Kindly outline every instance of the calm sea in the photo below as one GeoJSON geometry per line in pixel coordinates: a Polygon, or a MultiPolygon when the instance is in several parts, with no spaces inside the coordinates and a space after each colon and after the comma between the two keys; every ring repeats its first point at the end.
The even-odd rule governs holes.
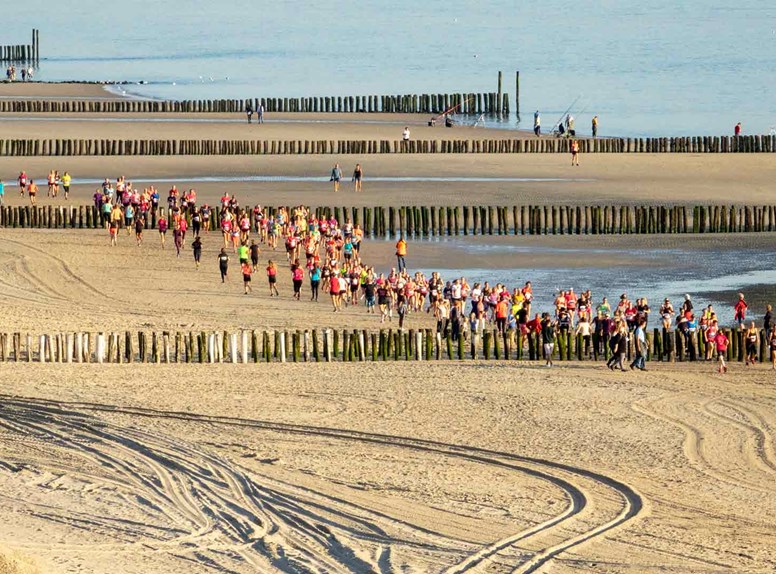
{"type": "MultiPolygon", "coordinates": [[[[50,80],[128,80],[149,82],[130,91],[141,96],[181,99],[403,93],[496,91],[497,70],[505,71],[505,88],[514,96],[514,71],[521,71],[521,127],[530,128],[534,110],[541,109],[546,129],[572,104],[579,131],[588,132],[591,116],[598,114],[602,135],[694,135],[731,133],[736,122],[742,121],[744,133],[768,133],[776,124],[776,4],[771,0],[724,2],[709,0],[652,0],[645,2],[598,0],[523,2],[496,0],[485,2],[395,0],[391,3],[364,0],[329,3],[262,2],[239,0],[158,2],[147,0],[62,2],[51,0],[26,0],[23,9],[6,13],[0,43],[25,43],[33,26],[41,29],[41,65],[36,78],[50,80]]],[[[501,127],[517,127],[514,113],[501,127]]]]}

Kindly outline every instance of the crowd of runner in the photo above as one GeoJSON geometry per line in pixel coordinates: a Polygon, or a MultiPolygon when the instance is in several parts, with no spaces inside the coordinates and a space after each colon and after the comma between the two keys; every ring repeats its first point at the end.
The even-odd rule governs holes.
{"type": "MultiPolygon", "coordinates": [[[[161,248],[166,249],[168,231],[178,258],[183,252],[189,235],[196,268],[200,268],[204,236],[212,235],[219,244],[218,263],[222,283],[229,281],[233,256],[237,259],[245,295],[252,292],[253,275],[265,275],[270,298],[281,294],[284,274],[288,274],[294,299],[301,300],[303,295],[316,303],[324,292],[335,313],[347,307],[363,307],[365,312],[379,317],[380,324],[395,322],[401,330],[410,314],[426,314],[434,317],[438,332],[455,340],[480,333],[492,326],[515,344],[518,337],[534,333],[541,338],[549,367],[556,338],[570,334],[581,337],[584,355],[602,355],[607,346],[612,354],[608,367],[626,369],[623,360],[631,338],[637,355],[630,368],[645,369],[646,330],[650,325],[681,333],[688,351],[699,331],[706,344],[706,361],[718,356],[720,373],[725,371],[724,352],[729,344],[712,305],[697,310],[688,294],[677,308],[666,298],[657,309],[657,320],[646,298],[631,299],[624,293],[612,305],[605,296],[596,302],[589,289],[578,294],[572,288],[557,293],[551,310],[540,313],[533,308],[533,288],[530,281],[514,288],[487,282],[470,284],[466,277],[445,280],[436,273],[409,272],[406,266],[407,242],[402,236],[394,247],[398,265],[386,273],[379,273],[362,259],[363,230],[348,219],[339,222],[335,217],[319,217],[305,206],[269,210],[260,205],[242,206],[236,196],[224,193],[217,206],[198,205],[196,190],[180,191],[173,185],[164,198],[155,187],[136,188],[122,176],[114,182],[106,178],[92,198],[113,246],[117,246],[122,228],[142,246],[148,218],[153,216],[161,248]],[[261,249],[285,252],[285,261],[280,254],[261,263],[261,249]]],[[[748,306],[741,293],[734,309],[736,326],[744,333],[747,366],[756,360],[760,334],[754,323],[746,321],[748,306]]],[[[763,321],[765,336],[776,369],[776,335],[769,305],[763,321]]],[[[67,198],[69,174],[49,174],[49,195],[57,197],[61,185],[67,198]]],[[[24,173],[20,174],[20,189],[34,184],[23,180],[24,173]]]]}

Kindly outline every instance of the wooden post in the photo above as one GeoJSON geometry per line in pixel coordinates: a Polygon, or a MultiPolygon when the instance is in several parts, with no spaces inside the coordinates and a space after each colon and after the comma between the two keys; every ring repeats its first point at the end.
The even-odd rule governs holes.
{"type": "Polygon", "coordinates": [[[520,102],[519,98],[520,88],[520,72],[516,70],[516,83],[515,85],[516,89],[515,96],[516,114],[519,121],[520,115],[520,102]]]}
{"type": "Polygon", "coordinates": [[[498,108],[498,113],[500,116],[503,110],[502,107],[502,92],[503,94],[502,85],[502,71],[498,71],[498,81],[497,100],[496,104],[498,108]]]}

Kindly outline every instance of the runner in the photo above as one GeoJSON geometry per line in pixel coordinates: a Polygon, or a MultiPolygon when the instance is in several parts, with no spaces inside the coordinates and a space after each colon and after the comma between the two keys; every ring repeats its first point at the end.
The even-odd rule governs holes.
{"type": "Polygon", "coordinates": [[[724,331],[720,330],[715,338],[715,341],[719,366],[717,371],[721,374],[727,372],[726,357],[729,341],[724,331]]]}
{"type": "Polygon", "coordinates": [[[293,286],[294,299],[298,301],[300,300],[301,293],[301,289],[304,277],[304,270],[300,264],[298,260],[295,260],[291,267],[292,278],[293,286]]]}
{"type": "Polygon", "coordinates": [[[311,295],[311,301],[318,301],[320,281],[321,281],[321,270],[317,263],[309,270],[310,281],[311,295]]]}
{"type": "Polygon", "coordinates": [[[279,297],[279,293],[276,286],[277,278],[277,269],[275,263],[270,259],[266,268],[266,272],[268,280],[270,294],[271,298],[273,295],[279,297]]]}
{"type": "Polygon", "coordinates": [[[142,237],[143,231],[145,227],[145,220],[143,216],[139,216],[135,221],[135,234],[136,238],[137,246],[140,247],[142,243],[142,237]]]}
{"type": "Polygon", "coordinates": [[[117,246],[117,239],[119,227],[119,223],[118,220],[111,220],[109,226],[110,244],[112,247],[117,246]]]}
{"type": "Polygon", "coordinates": [[[396,253],[398,268],[399,273],[403,272],[406,268],[406,262],[405,258],[407,254],[407,243],[402,234],[399,240],[396,244],[396,253]]]}
{"type": "Polygon", "coordinates": [[[202,244],[200,236],[196,236],[196,237],[192,243],[192,247],[195,264],[197,270],[199,270],[202,251],[202,244]]]}
{"type": "Polygon", "coordinates": [[[72,179],[69,172],[65,171],[61,179],[62,186],[64,193],[64,199],[69,201],[69,195],[71,183],[72,179]]]}
{"type": "Polygon", "coordinates": [[[252,269],[250,265],[247,261],[243,261],[245,262],[241,262],[241,269],[243,277],[244,285],[244,294],[247,295],[252,292],[251,281],[251,277],[252,269]]]}
{"type": "Polygon", "coordinates": [[[162,249],[166,248],[165,247],[165,240],[168,227],[168,223],[166,218],[163,217],[158,220],[157,225],[158,230],[160,237],[160,241],[162,249]]]}
{"type": "Polygon", "coordinates": [[[225,248],[221,248],[218,258],[220,272],[222,284],[228,279],[228,269],[229,257],[226,252],[225,248]]]}
{"type": "Polygon", "coordinates": [[[769,346],[772,365],[772,370],[776,370],[776,330],[772,330],[770,334],[769,342],[769,346]]]}
{"type": "Polygon", "coordinates": [[[251,240],[251,244],[249,249],[251,262],[254,272],[256,272],[258,267],[260,251],[259,247],[256,243],[255,240],[251,240]]]}
{"type": "Polygon", "coordinates": [[[31,205],[34,206],[36,205],[36,199],[38,191],[38,187],[31,178],[28,187],[28,193],[31,205]]]}
{"type": "Polygon", "coordinates": [[[579,166],[579,154],[580,148],[578,140],[574,139],[571,143],[571,156],[572,154],[571,165],[574,166],[579,166]]]}
{"type": "Polygon", "coordinates": [[[28,183],[28,177],[25,171],[21,171],[19,177],[17,179],[20,191],[20,196],[23,197],[28,183]]]}

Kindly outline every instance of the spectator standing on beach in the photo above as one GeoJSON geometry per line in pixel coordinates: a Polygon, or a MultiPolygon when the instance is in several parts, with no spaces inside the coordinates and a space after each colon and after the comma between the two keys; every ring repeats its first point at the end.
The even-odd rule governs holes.
{"type": "Polygon", "coordinates": [[[405,126],[405,127],[402,133],[402,139],[405,143],[410,141],[410,130],[408,126],[405,126]]]}
{"type": "Polygon", "coordinates": [[[579,143],[576,139],[571,142],[571,166],[579,166],[579,143]]]}
{"type": "Polygon", "coordinates": [[[541,321],[541,335],[546,363],[545,364],[546,367],[552,367],[553,364],[552,357],[554,351],[555,339],[556,325],[551,319],[548,313],[545,313],[541,321]]]}
{"type": "Polygon", "coordinates": [[[645,332],[646,324],[646,320],[642,319],[638,324],[633,333],[636,357],[630,365],[631,370],[635,368],[646,372],[645,363],[645,358],[647,353],[646,344],[646,337],[645,332]]]}
{"type": "Polygon", "coordinates": [[[743,293],[738,293],[738,300],[734,307],[734,318],[740,330],[744,329],[743,325],[745,321],[746,311],[748,309],[748,305],[745,301],[743,293]]]}
{"type": "Polygon", "coordinates": [[[766,311],[763,320],[763,328],[765,335],[766,341],[770,341],[770,336],[773,329],[772,307],[769,303],[766,307],[766,311]]]}
{"type": "Polygon", "coordinates": [[[536,110],[534,114],[534,123],[533,127],[534,133],[537,137],[541,137],[541,121],[540,114],[539,110],[536,110]]]}
{"type": "Polygon", "coordinates": [[[4,201],[5,187],[2,179],[0,179],[0,206],[4,206],[4,201]]]}
{"type": "Polygon", "coordinates": [[[355,192],[362,192],[362,186],[363,170],[361,167],[360,163],[356,165],[353,173],[354,189],[355,192]]]}
{"type": "Polygon", "coordinates": [[[342,171],[338,163],[335,163],[335,165],[332,169],[330,176],[330,180],[334,185],[334,193],[339,191],[340,182],[342,178],[342,171]]]}
{"type": "Polygon", "coordinates": [[[406,269],[406,263],[405,258],[407,254],[407,243],[403,235],[396,244],[396,252],[398,268],[399,274],[406,269]]]}
{"type": "Polygon", "coordinates": [[[257,123],[259,124],[263,124],[264,122],[264,115],[265,107],[263,103],[259,101],[259,104],[257,108],[257,123]]]}
{"type": "Polygon", "coordinates": [[[734,130],[734,135],[737,136],[741,136],[742,126],[741,122],[739,122],[735,125],[734,130]]]}
{"type": "Polygon", "coordinates": [[[252,122],[252,118],[254,110],[250,102],[249,101],[246,105],[245,112],[246,112],[247,120],[249,124],[252,122]]]}
{"type": "Polygon", "coordinates": [[[598,117],[599,116],[595,115],[592,120],[592,138],[596,138],[598,134],[598,128],[599,122],[598,117]]]}

